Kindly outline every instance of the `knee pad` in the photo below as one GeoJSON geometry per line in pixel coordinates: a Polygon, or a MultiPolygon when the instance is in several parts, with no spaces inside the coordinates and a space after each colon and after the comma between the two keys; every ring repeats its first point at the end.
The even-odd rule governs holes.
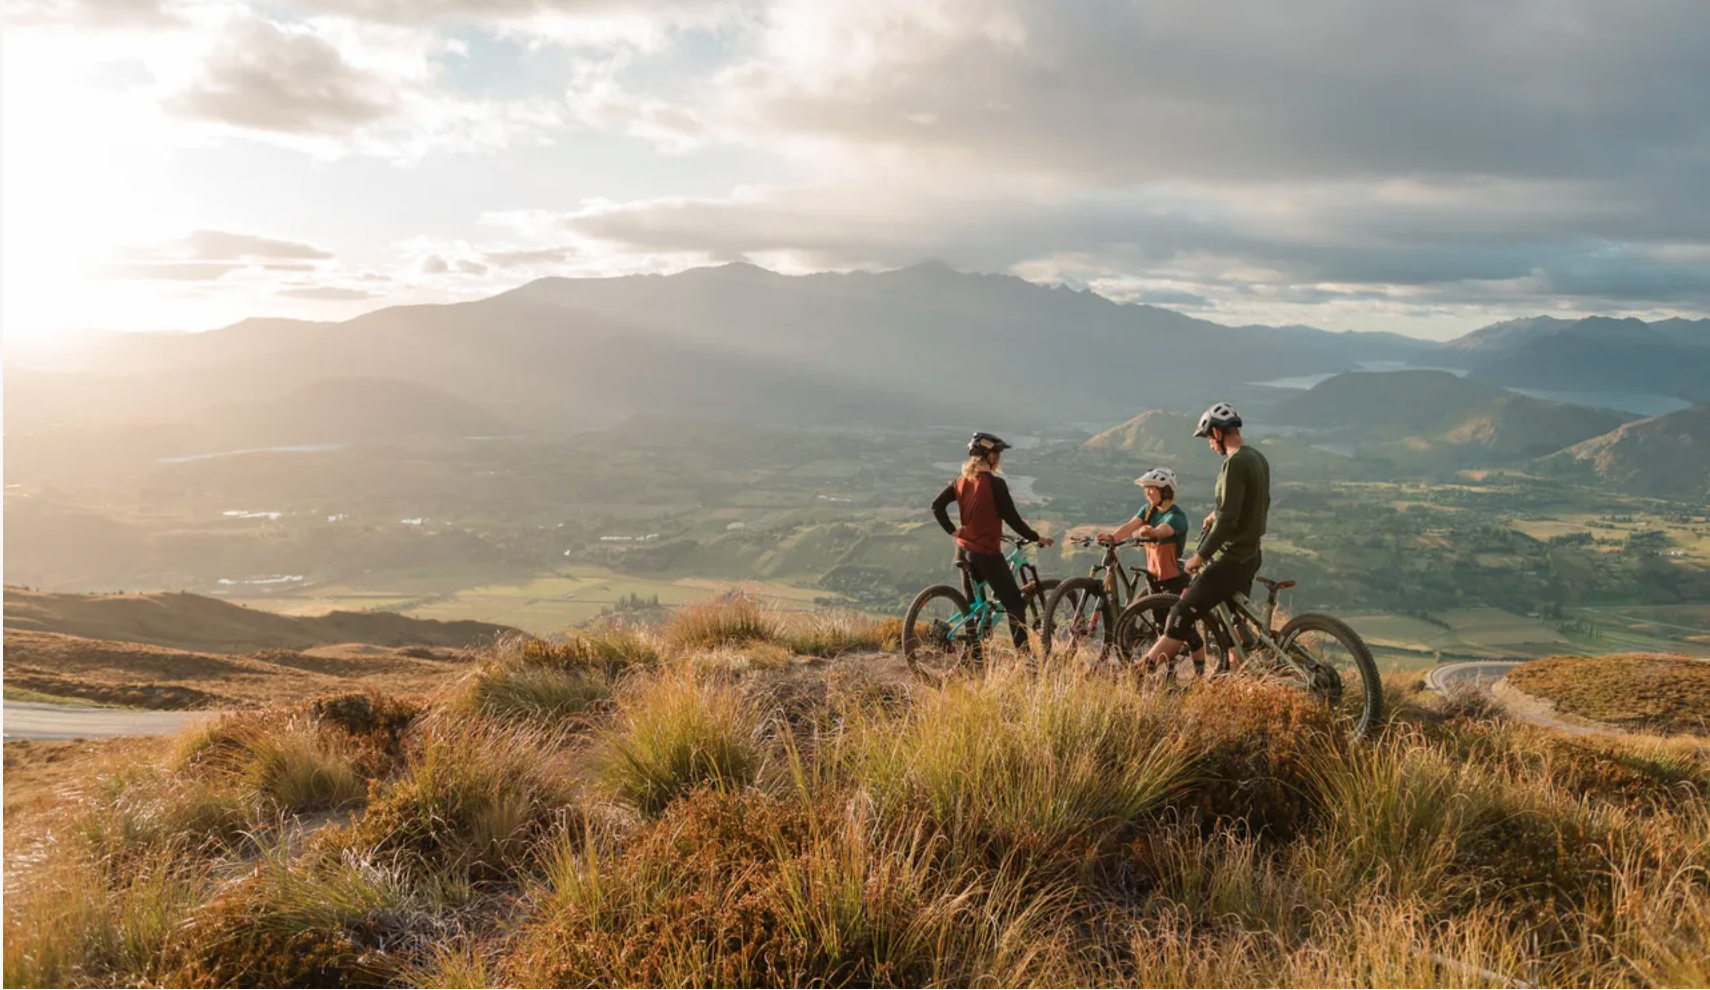
{"type": "Polygon", "coordinates": [[[1187,607],[1186,602],[1179,601],[1172,607],[1165,624],[1165,634],[1172,639],[1186,641],[1193,637],[1193,627],[1197,621],[1198,617],[1191,608],[1187,607]]]}

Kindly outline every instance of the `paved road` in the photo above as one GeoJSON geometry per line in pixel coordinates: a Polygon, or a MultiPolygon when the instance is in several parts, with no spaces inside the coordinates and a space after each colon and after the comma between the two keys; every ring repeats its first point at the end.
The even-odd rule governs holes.
{"type": "Polygon", "coordinates": [[[1446,664],[1434,668],[1427,672],[1425,679],[1426,687],[1434,691],[1445,692],[1461,687],[1473,685],[1487,687],[1504,677],[1508,671],[1519,665],[1519,661],[1472,661],[1446,664]]]}
{"type": "Polygon", "coordinates": [[[149,711],[91,708],[45,703],[4,701],[4,739],[61,740],[65,739],[172,734],[199,720],[213,717],[210,712],[149,711]]]}

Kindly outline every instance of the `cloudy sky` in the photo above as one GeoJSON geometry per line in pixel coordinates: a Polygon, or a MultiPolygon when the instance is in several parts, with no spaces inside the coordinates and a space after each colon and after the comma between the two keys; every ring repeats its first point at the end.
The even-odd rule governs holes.
{"type": "Polygon", "coordinates": [[[741,258],[787,272],[891,268],[927,258],[1164,305],[1225,322],[1292,322],[1443,337],[1504,317],[1538,312],[1706,315],[1710,304],[1710,4],[1700,0],[1136,0],[760,0],[299,0],[7,0],[4,30],[4,328],[7,335],[80,327],[205,329],[256,314],[337,320],[389,304],[476,298],[539,276],[659,272],[741,258]]]}

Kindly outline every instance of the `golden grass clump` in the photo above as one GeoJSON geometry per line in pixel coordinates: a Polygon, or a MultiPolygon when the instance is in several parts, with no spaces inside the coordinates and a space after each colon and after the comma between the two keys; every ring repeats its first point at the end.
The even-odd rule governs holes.
{"type": "Polygon", "coordinates": [[[741,646],[755,643],[778,642],[784,637],[780,621],[753,596],[741,590],[734,590],[702,602],[677,609],[663,627],[662,634],[666,643],[677,649],[709,649],[725,646],[741,646]]]}
{"type": "Polygon", "coordinates": [[[475,672],[423,710],[361,695],[220,719],[165,752],[112,763],[49,816],[9,863],[5,926],[6,985],[836,986],[1047,985],[1701,985],[1710,972],[1710,757],[1685,739],[1577,739],[1496,715],[1474,698],[1428,699],[1409,678],[1391,681],[1394,716],[1377,741],[1353,742],[1315,700],[1287,686],[1238,675],[1167,691],[1063,666],[1037,673],[1008,660],[935,688],[914,680],[894,656],[866,654],[880,628],[844,615],[797,620],[733,597],[660,629],[508,643],[474,659],[475,672]]]}
{"type": "Polygon", "coordinates": [[[736,685],[722,678],[698,677],[692,668],[681,668],[637,686],[619,698],[613,721],[602,737],[598,762],[600,778],[617,799],[646,816],[658,816],[673,800],[703,785],[725,791],[742,788],[756,780],[764,760],[761,713],[736,685]]]}

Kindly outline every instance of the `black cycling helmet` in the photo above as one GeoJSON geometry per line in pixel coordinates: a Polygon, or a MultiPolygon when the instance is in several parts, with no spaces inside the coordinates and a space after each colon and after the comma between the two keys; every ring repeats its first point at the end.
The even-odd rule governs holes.
{"type": "Polygon", "coordinates": [[[1242,425],[1242,419],[1233,406],[1226,402],[1218,402],[1207,409],[1200,418],[1194,436],[1200,438],[1208,437],[1212,428],[1227,429],[1239,429],[1242,425]]]}
{"type": "Polygon", "coordinates": [[[998,454],[1011,447],[1008,443],[996,435],[984,432],[975,432],[969,441],[968,452],[970,456],[998,454]]]}

